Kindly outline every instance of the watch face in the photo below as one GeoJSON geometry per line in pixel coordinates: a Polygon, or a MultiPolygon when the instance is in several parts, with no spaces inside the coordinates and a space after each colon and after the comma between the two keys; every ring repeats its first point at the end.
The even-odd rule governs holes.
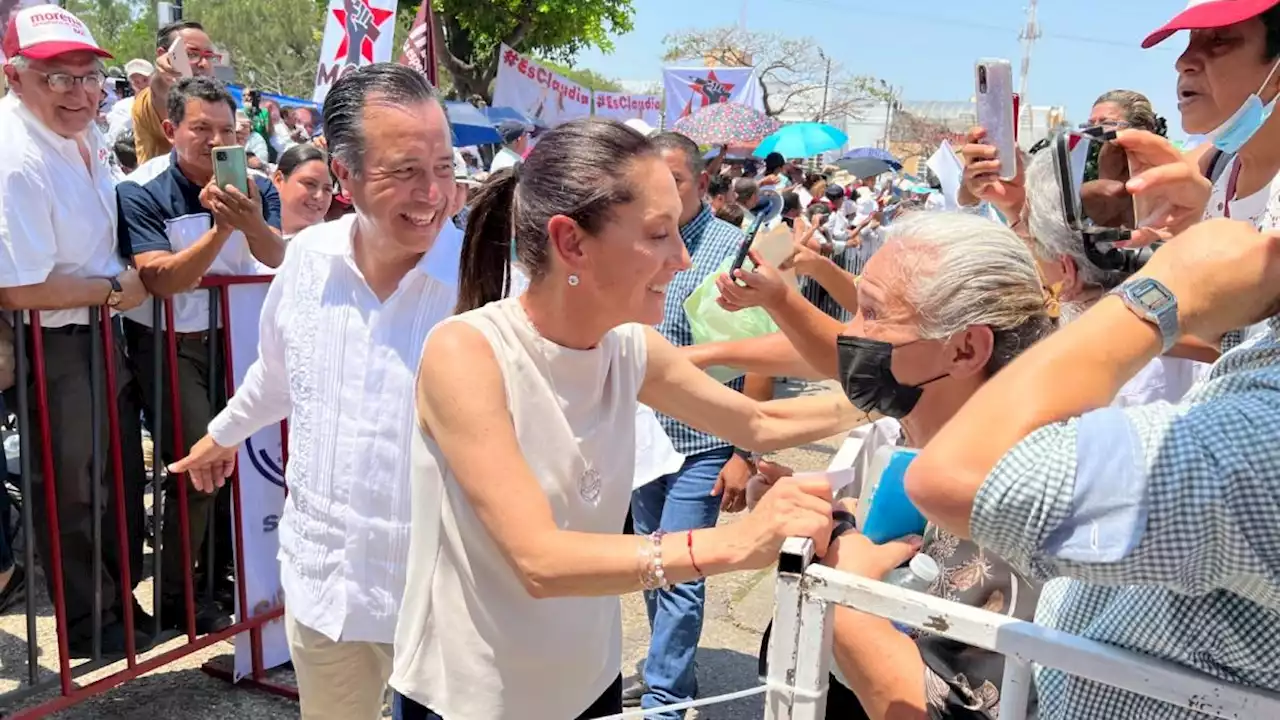
{"type": "Polygon", "coordinates": [[[1141,303],[1154,310],[1158,310],[1170,301],[1170,297],[1162,288],[1153,285],[1142,290],[1138,298],[1141,303]]]}
{"type": "Polygon", "coordinates": [[[1158,313],[1166,308],[1174,302],[1173,296],[1159,284],[1147,278],[1131,286],[1130,297],[1140,305],[1152,312],[1158,313]]]}

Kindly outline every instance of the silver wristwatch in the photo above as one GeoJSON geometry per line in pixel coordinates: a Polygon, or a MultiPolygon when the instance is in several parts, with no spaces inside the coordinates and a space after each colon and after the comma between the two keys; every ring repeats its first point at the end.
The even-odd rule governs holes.
{"type": "Polygon", "coordinates": [[[1130,311],[1139,317],[1157,326],[1161,334],[1162,342],[1162,354],[1168,352],[1179,338],[1178,306],[1176,297],[1169,289],[1157,280],[1147,277],[1128,279],[1110,292],[1121,298],[1130,311]]]}

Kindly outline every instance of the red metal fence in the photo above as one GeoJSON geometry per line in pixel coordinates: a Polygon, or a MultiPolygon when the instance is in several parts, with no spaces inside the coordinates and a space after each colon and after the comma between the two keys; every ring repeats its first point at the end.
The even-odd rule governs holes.
{"type": "MultiPolygon", "coordinates": [[[[163,414],[172,413],[172,448],[179,457],[186,446],[182,431],[177,339],[172,298],[154,304],[152,328],[167,328],[152,334],[152,406],[145,409],[154,449],[149,481],[155,522],[151,562],[154,590],[155,648],[185,633],[163,632],[161,593],[163,552],[181,552],[186,642],[172,649],[138,654],[135,644],[134,593],[129,559],[135,543],[143,543],[143,528],[130,528],[126,502],[142,503],[142,478],[138,478],[138,498],[128,497],[118,398],[117,348],[122,325],[105,307],[89,308],[91,408],[92,437],[82,438],[92,446],[90,506],[101,509],[102,492],[111,488],[114,502],[104,511],[114,513],[121,607],[124,629],[124,658],[102,656],[103,609],[102,584],[103,560],[102,511],[92,512],[93,582],[92,652],[89,660],[72,666],[68,629],[58,495],[50,422],[50,390],[47,375],[46,334],[37,311],[31,311],[24,330],[22,313],[13,313],[17,373],[14,391],[19,432],[21,525],[27,580],[25,602],[27,640],[26,677],[20,688],[0,696],[0,708],[11,718],[40,718],[69,707],[229,638],[248,633],[253,671],[242,683],[296,699],[296,688],[269,681],[263,661],[262,627],[283,617],[283,606],[254,615],[246,596],[243,556],[244,550],[238,466],[223,492],[231,492],[234,546],[235,590],[241,617],[219,633],[196,635],[196,599],[187,503],[188,478],[167,476],[163,414]],[[50,554],[59,561],[46,563],[57,632],[58,674],[43,678],[39,662],[36,536],[47,531],[50,554]],[[176,483],[179,548],[164,547],[165,483],[176,483]],[[36,519],[32,493],[34,463],[38,463],[43,479],[44,517],[36,519]],[[123,666],[88,684],[78,685],[76,679],[123,662],[123,666]],[[32,429],[38,429],[40,447],[31,447],[32,429]]],[[[216,413],[224,397],[233,395],[231,314],[227,295],[232,284],[269,284],[271,276],[208,277],[201,285],[209,295],[209,329],[206,339],[211,410],[216,413]]],[[[225,531],[214,512],[209,524],[206,596],[212,595],[214,534],[225,531]]],[[[229,670],[206,662],[204,671],[231,681],[229,670]]],[[[282,450],[287,463],[287,425],[281,422],[282,450]]]]}

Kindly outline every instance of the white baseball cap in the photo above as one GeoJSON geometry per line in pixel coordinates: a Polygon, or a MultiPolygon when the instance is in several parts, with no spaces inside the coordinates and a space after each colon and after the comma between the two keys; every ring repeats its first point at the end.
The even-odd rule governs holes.
{"type": "Polygon", "coordinates": [[[57,5],[46,4],[25,8],[12,17],[6,30],[3,43],[3,55],[9,58],[20,56],[38,60],[49,59],[68,52],[88,51],[105,58],[113,57],[97,44],[86,25],[79,18],[57,5]]]}
{"type": "Polygon", "coordinates": [[[138,75],[151,76],[154,72],[154,66],[145,59],[135,58],[124,64],[124,69],[127,76],[138,75]]]}
{"type": "Polygon", "coordinates": [[[625,125],[647,137],[652,135],[658,131],[654,128],[641,118],[633,118],[624,122],[625,125]]]}

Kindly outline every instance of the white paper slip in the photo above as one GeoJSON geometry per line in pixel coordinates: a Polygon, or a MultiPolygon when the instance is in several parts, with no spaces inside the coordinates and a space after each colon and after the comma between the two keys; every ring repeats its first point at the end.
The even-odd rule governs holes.
{"type": "Polygon", "coordinates": [[[838,493],[856,480],[855,468],[847,468],[840,470],[833,470],[797,473],[794,477],[801,479],[808,479],[825,478],[830,484],[833,495],[838,493]]]}

